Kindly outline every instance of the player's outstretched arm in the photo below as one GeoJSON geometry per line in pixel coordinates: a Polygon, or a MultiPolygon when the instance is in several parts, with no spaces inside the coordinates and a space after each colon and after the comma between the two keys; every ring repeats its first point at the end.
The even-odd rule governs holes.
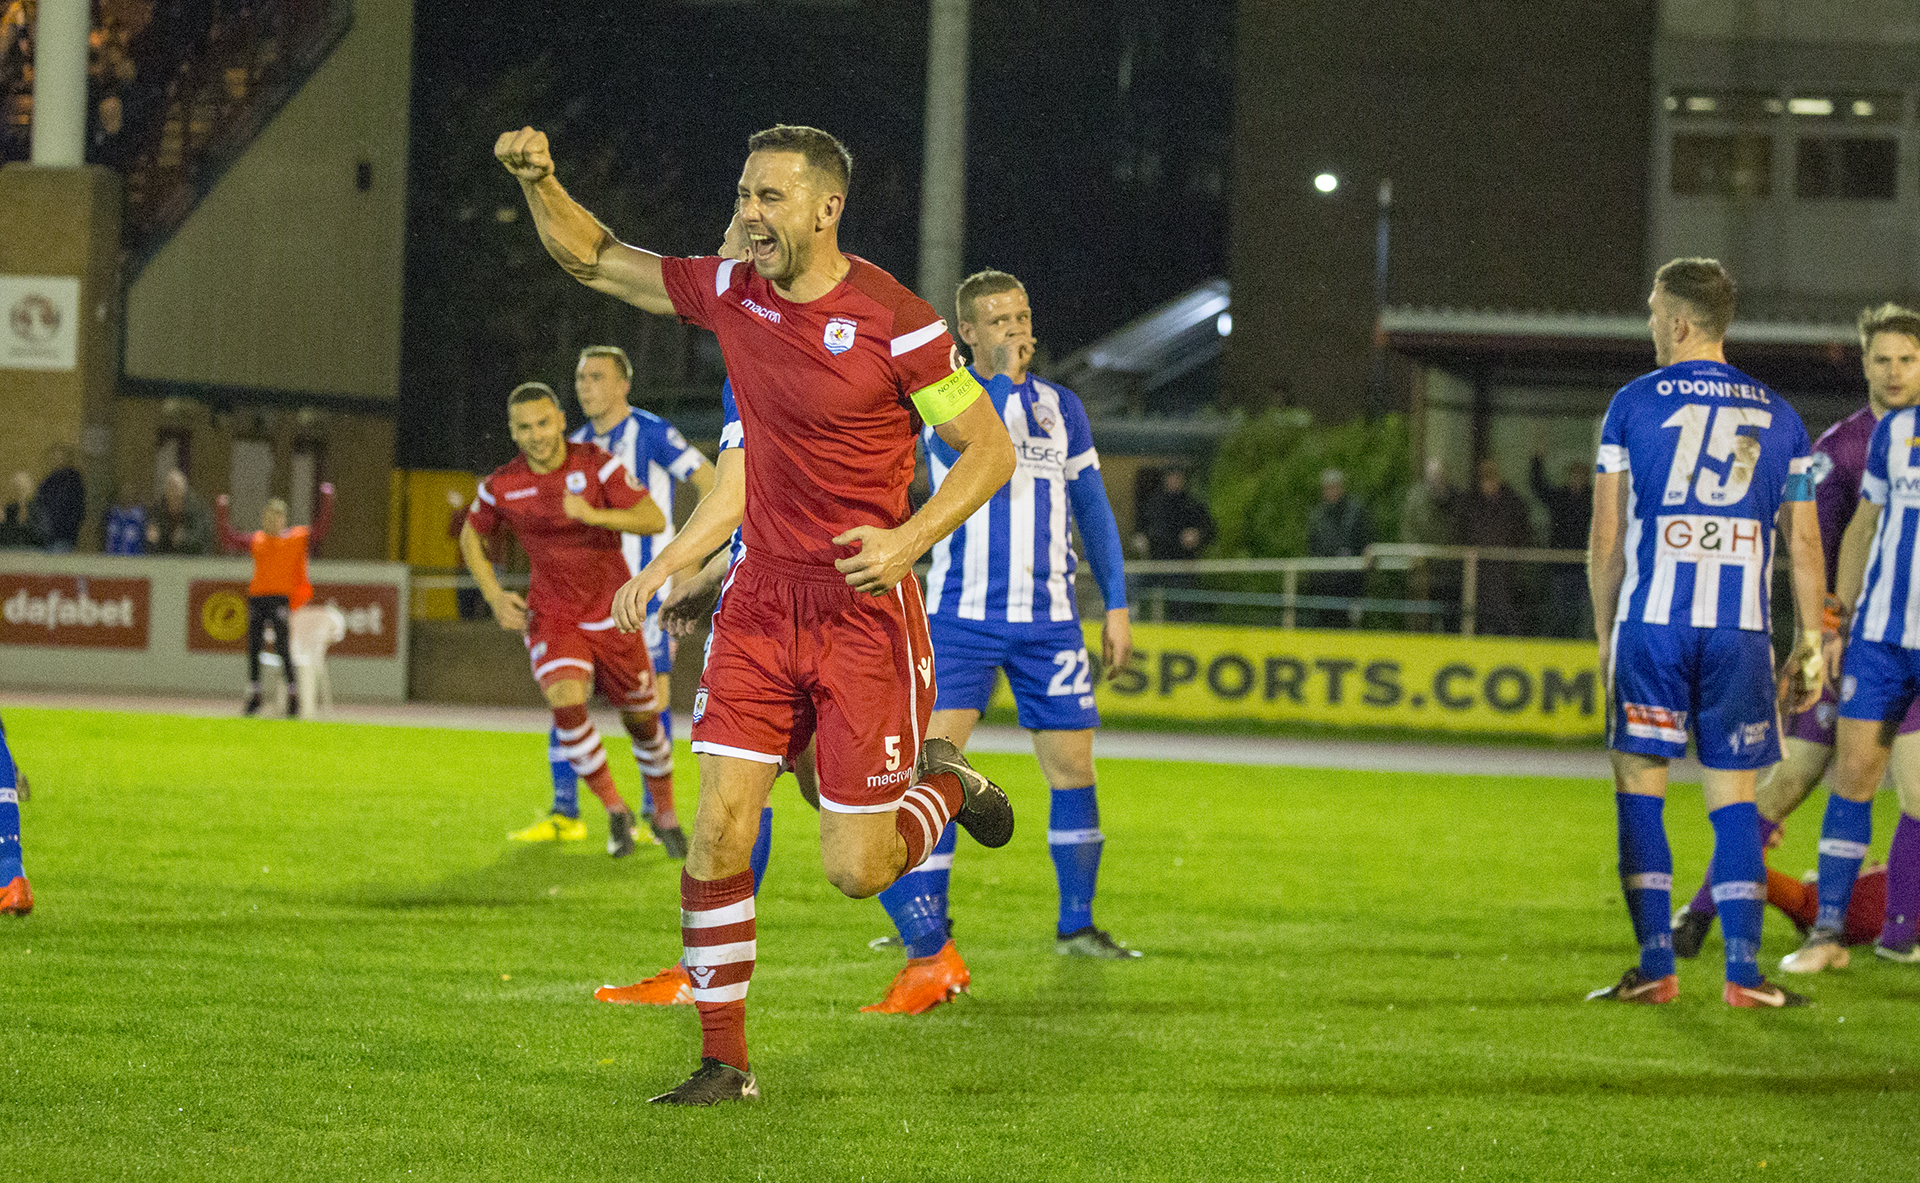
{"type": "Polygon", "coordinates": [[[459,541],[459,548],[464,562],[501,627],[509,631],[522,631],[526,623],[526,603],[521,597],[502,588],[487,557],[483,540],[470,522],[462,525],[459,541]]]}
{"type": "Polygon", "coordinates": [[[664,285],[659,256],[619,242],[610,230],[566,192],[555,177],[547,135],[530,127],[504,133],[496,140],[495,155],[520,184],[544,248],[568,273],[590,287],[651,312],[670,315],[675,311],[664,285]]]}
{"type": "Polygon", "coordinates": [[[651,534],[664,530],[666,519],[660,507],[649,497],[643,497],[631,507],[596,507],[579,495],[570,493],[563,496],[563,513],[570,519],[618,533],[651,534]]]}
{"type": "Polygon", "coordinates": [[[858,526],[831,540],[837,545],[859,545],[859,553],[835,562],[853,588],[874,595],[885,593],[910,574],[913,563],[935,543],[952,532],[1009,480],[1015,468],[1015,452],[1006,428],[983,390],[958,414],[934,427],[940,438],[960,454],[935,493],[900,527],[890,530],[872,526],[858,526]]]}
{"type": "Polygon", "coordinates": [[[723,449],[715,465],[716,478],[711,491],[699,501],[688,520],[669,543],[658,552],[642,571],[618,590],[613,601],[613,617],[622,631],[635,631],[643,627],[647,604],[672,575],[698,562],[725,543],[743,519],[745,495],[744,452],[738,448],[723,449]]]}
{"type": "MultiPolygon", "coordinates": [[[[1834,599],[1838,601],[1841,624],[1840,634],[1843,639],[1850,634],[1851,617],[1858,602],[1864,583],[1865,572],[1881,517],[1881,506],[1863,497],[1844,532],[1836,562],[1834,599]]],[[[1836,680],[1840,677],[1841,646],[1831,646],[1828,658],[1827,676],[1836,680]]]]}
{"type": "Polygon", "coordinates": [[[724,550],[715,553],[705,565],[693,574],[676,580],[672,590],[662,603],[659,614],[661,626],[674,637],[684,637],[692,633],[700,620],[711,616],[731,560],[730,554],[724,550]]]}
{"type": "Polygon", "coordinates": [[[1600,655],[1602,678],[1606,677],[1609,643],[1625,573],[1624,533],[1626,472],[1596,473],[1593,486],[1593,510],[1589,540],[1588,577],[1600,655]]]}
{"type": "Polygon", "coordinates": [[[1811,499],[1785,501],[1780,510],[1788,540],[1792,584],[1800,628],[1798,639],[1787,661],[1794,701],[1786,704],[1795,714],[1812,708],[1820,697],[1824,681],[1822,621],[1825,592],[1825,561],[1815,501],[1811,499]]]}

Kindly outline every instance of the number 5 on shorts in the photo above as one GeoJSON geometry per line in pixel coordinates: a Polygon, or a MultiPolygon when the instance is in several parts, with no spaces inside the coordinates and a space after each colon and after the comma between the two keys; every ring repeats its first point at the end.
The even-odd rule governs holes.
{"type": "Polygon", "coordinates": [[[890,735],[883,738],[887,759],[885,767],[888,772],[897,770],[900,766],[901,756],[899,748],[900,742],[900,735],[890,735]]]}

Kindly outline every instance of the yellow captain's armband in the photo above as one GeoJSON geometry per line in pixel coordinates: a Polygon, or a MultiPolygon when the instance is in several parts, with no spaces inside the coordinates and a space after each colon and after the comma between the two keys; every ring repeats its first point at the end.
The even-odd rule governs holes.
{"type": "Polygon", "coordinates": [[[967,368],[963,367],[954,371],[944,378],[912,394],[911,398],[925,423],[935,427],[953,419],[983,393],[984,389],[967,368]]]}

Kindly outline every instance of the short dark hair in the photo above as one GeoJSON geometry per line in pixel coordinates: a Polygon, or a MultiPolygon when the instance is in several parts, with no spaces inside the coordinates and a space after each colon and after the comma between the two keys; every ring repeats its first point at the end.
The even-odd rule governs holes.
{"type": "Polygon", "coordinates": [[[956,294],[956,313],[959,320],[972,323],[972,305],[975,300],[985,296],[1016,290],[1025,292],[1024,286],[1018,278],[1006,272],[994,269],[984,269],[965,278],[958,287],[956,294]]]}
{"type": "Polygon", "coordinates": [[[591,345],[582,349],[576,366],[591,357],[603,357],[611,359],[623,378],[630,381],[633,373],[631,362],[622,348],[614,345],[591,345]]]}
{"type": "Polygon", "coordinates": [[[1857,322],[1861,345],[1863,352],[1871,346],[1873,337],[1882,332],[1891,332],[1906,335],[1920,342],[1920,314],[1895,303],[1889,302],[1877,307],[1862,309],[1857,322]]]}
{"type": "Polygon", "coordinates": [[[844,195],[850,186],[853,159],[847,148],[830,133],[807,126],[782,124],[754,133],[747,141],[749,153],[765,151],[802,153],[810,167],[823,173],[833,180],[839,191],[844,195]]]}
{"type": "Polygon", "coordinates": [[[1694,321],[1707,336],[1717,339],[1723,338],[1733,318],[1735,307],[1735,284],[1725,269],[1715,258],[1682,258],[1673,260],[1661,267],[1656,275],[1655,284],[1669,295],[1686,303],[1694,314],[1694,321]]]}
{"type": "Polygon", "coordinates": [[[555,392],[546,384],[538,381],[529,381],[516,386],[510,394],[508,401],[509,408],[522,404],[543,400],[551,401],[557,409],[560,404],[555,392]]]}

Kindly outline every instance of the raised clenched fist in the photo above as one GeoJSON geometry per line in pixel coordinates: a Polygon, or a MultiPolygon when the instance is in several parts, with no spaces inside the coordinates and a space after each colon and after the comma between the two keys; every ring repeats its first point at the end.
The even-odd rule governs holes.
{"type": "Polygon", "coordinates": [[[517,179],[527,183],[536,182],[552,174],[553,166],[547,134],[529,127],[504,133],[497,139],[494,151],[496,156],[517,179]]]}

